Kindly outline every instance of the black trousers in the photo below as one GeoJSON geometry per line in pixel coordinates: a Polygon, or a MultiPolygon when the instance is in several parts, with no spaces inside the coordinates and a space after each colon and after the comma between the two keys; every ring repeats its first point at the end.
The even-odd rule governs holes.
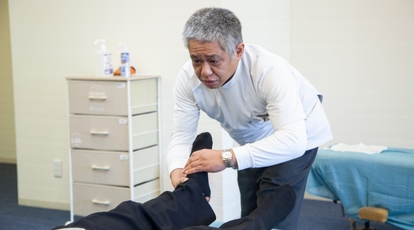
{"type": "MultiPolygon", "coordinates": [[[[61,226],[53,229],[64,229],[70,227],[74,227],[83,228],[87,230],[115,230],[119,229],[126,230],[176,230],[180,229],[191,230],[201,230],[218,229],[209,226],[216,218],[215,214],[203,195],[196,181],[191,179],[181,184],[172,192],[165,192],[156,198],[142,204],[131,201],[126,201],[120,204],[114,209],[107,212],[100,212],[89,215],[66,226],[61,226]]],[[[222,225],[219,229],[236,230],[241,230],[262,229],[261,224],[260,216],[247,216],[243,218],[230,221],[222,225]]],[[[283,211],[283,207],[279,209],[283,211]]]]}
{"type": "Polygon", "coordinates": [[[196,181],[189,180],[181,184],[172,192],[164,192],[156,198],[142,204],[131,201],[126,201],[120,204],[114,209],[107,212],[100,212],[89,215],[64,227],[58,227],[54,229],[63,229],[69,227],[77,227],[84,228],[88,230],[113,230],[117,229],[128,230],[147,230],[152,229],[173,230],[182,229],[190,226],[207,225],[211,224],[216,218],[215,214],[203,195],[196,181]]]}
{"type": "Polygon", "coordinates": [[[276,229],[291,230],[296,230],[298,226],[298,222],[302,203],[306,186],[307,179],[309,172],[318,150],[318,147],[305,152],[301,157],[279,164],[268,167],[260,168],[251,168],[239,171],[238,174],[238,181],[241,198],[242,217],[249,215],[256,207],[262,203],[264,199],[268,196],[278,187],[284,184],[290,184],[295,190],[297,195],[295,208],[293,210],[286,219],[275,227],[276,229]]]}

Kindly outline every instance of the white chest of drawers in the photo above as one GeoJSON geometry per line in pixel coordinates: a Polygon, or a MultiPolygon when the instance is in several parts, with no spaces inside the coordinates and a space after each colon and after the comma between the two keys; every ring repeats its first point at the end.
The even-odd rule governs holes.
{"type": "Polygon", "coordinates": [[[128,78],[118,77],[68,77],[70,138],[71,192],[71,221],[75,215],[84,216],[96,212],[109,211],[125,200],[132,200],[140,202],[144,202],[159,195],[160,189],[159,106],[159,76],[141,76],[137,75],[128,78]]]}

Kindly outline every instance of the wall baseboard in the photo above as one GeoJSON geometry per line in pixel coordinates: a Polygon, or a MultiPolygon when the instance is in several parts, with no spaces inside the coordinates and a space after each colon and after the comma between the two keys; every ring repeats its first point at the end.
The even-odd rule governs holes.
{"type": "Polygon", "coordinates": [[[61,203],[42,201],[26,199],[21,199],[20,197],[18,200],[18,204],[23,206],[27,206],[41,208],[54,209],[58,210],[69,211],[70,209],[70,204],[68,203],[61,203]]]}
{"type": "Polygon", "coordinates": [[[17,162],[16,158],[8,158],[0,157],[0,163],[1,163],[16,164],[17,162]]]}

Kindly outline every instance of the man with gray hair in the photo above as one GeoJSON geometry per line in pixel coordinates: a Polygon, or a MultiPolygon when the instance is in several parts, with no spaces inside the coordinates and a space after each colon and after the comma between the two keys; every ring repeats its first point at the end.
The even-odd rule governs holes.
{"type": "Polygon", "coordinates": [[[171,180],[174,187],[187,180],[187,175],[198,172],[218,172],[230,167],[238,170],[238,181],[241,197],[242,217],[246,216],[263,203],[268,196],[279,187],[285,184],[291,184],[297,193],[296,206],[286,219],[275,227],[281,229],[296,229],[309,171],[317,152],[318,147],[332,139],[329,123],[322,106],[322,95],[294,68],[282,58],[265,50],[259,46],[243,43],[240,20],[230,10],[219,8],[204,8],[195,12],[186,23],[183,33],[184,44],[188,48],[190,60],[184,64],[178,75],[174,89],[174,128],[168,150],[167,159],[171,180]],[[200,115],[200,110],[205,112],[208,116],[220,122],[221,126],[240,146],[225,150],[205,149],[197,151],[188,157],[195,136],[200,115]]]}

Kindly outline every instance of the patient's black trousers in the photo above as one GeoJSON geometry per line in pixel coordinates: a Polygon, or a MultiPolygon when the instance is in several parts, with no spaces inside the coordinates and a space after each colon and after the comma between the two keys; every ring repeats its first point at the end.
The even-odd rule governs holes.
{"type": "Polygon", "coordinates": [[[71,227],[80,227],[89,230],[119,230],[117,229],[127,230],[172,229],[170,230],[182,229],[189,226],[208,225],[212,223],[216,217],[211,207],[202,194],[197,182],[193,180],[189,180],[181,184],[172,192],[165,192],[156,198],[142,204],[131,201],[125,201],[112,210],[107,212],[100,212],[89,215],[62,228],[71,227]]]}

